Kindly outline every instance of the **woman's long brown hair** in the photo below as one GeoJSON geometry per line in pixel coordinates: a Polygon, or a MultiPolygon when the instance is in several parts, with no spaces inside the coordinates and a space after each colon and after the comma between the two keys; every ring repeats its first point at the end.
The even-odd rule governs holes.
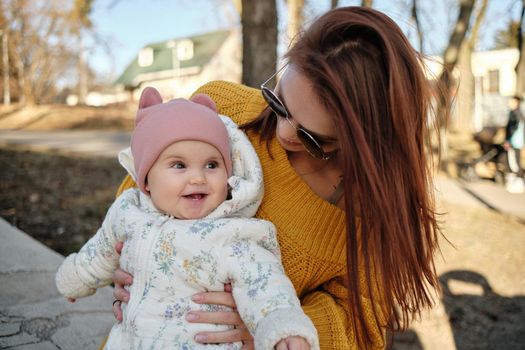
{"type": "MultiPolygon", "coordinates": [[[[378,327],[405,328],[410,320],[424,308],[433,304],[432,288],[439,288],[433,258],[440,233],[435,207],[431,177],[431,153],[427,152],[430,137],[431,111],[431,89],[423,71],[422,60],[396,24],[387,16],[370,8],[348,7],[333,10],[318,18],[287,53],[286,57],[313,85],[315,92],[337,126],[346,193],[345,199],[346,213],[348,299],[354,331],[360,349],[370,346],[371,336],[378,327]],[[361,297],[370,298],[374,308],[375,324],[367,324],[361,297]],[[365,278],[366,284],[359,283],[360,278],[365,278]]],[[[275,122],[265,113],[244,128],[256,130],[266,142],[275,135],[275,122]]]]}

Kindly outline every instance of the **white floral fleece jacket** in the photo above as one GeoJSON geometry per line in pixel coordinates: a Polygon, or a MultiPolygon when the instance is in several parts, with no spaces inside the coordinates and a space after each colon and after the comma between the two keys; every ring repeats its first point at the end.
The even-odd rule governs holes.
{"type": "MultiPolygon", "coordinates": [[[[129,288],[130,302],[123,305],[123,322],[113,325],[105,349],[240,349],[243,344],[200,345],[192,340],[196,333],[203,331],[223,331],[230,327],[223,325],[189,323],[184,319],[189,310],[221,311],[219,306],[195,304],[190,298],[194,293],[208,291],[223,291],[224,283],[231,282],[235,301],[242,319],[254,337],[256,349],[272,349],[280,339],[293,335],[303,336],[313,349],[319,349],[317,333],[311,321],[303,312],[294,288],[283,269],[274,225],[267,221],[252,218],[261,202],[263,191],[262,170],[257,156],[247,137],[230,118],[221,116],[228,129],[232,147],[233,174],[228,180],[231,190],[231,199],[225,201],[205,218],[194,220],[179,220],[159,212],[148,196],[136,189],[130,189],[121,194],[111,206],[100,229],[78,252],[67,257],[57,272],[56,283],[59,291],[66,297],[77,298],[91,295],[99,288],[110,284],[113,272],[119,266],[134,276],[133,284],[129,288]],[[118,241],[125,242],[120,259],[113,248],[118,241]]],[[[129,148],[118,154],[121,163],[134,178],[132,155],[129,148]]]]}

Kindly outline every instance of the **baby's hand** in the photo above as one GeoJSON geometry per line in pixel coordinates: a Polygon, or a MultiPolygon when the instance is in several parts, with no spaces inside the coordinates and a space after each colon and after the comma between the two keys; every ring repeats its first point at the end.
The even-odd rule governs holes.
{"type": "Polygon", "coordinates": [[[297,336],[292,336],[282,339],[276,344],[275,349],[278,350],[310,350],[310,347],[308,343],[304,338],[297,336]]]}

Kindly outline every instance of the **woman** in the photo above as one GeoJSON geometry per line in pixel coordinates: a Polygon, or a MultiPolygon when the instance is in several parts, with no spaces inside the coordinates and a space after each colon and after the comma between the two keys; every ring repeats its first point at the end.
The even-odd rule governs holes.
{"type": "MultiPolygon", "coordinates": [[[[385,329],[405,326],[412,315],[432,304],[431,289],[438,286],[433,260],[439,233],[434,206],[429,157],[425,147],[429,134],[430,89],[423,72],[420,59],[397,25],[383,13],[367,8],[350,7],[334,9],[317,19],[286,55],[287,64],[274,92],[264,82],[260,91],[232,83],[214,82],[204,85],[198,92],[207,94],[214,99],[221,113],[229,116],[244,127],[261,160],[265,179],[265,198],[256,216],[272,221],[277,226],[284,267],[301,300],[303,308],[318,330],[322,349],[385,348],[385,329]]],[[[188,313],[188,320],[235,325],[229,332],[199,334],[196,339],[204,344],[244,340],[247,349],[252,347],[251,339],[236,312],[195,312],[188,313]]],[[[202,303],[236,306],[230,293],[196,294],[195,300],[202,303]]],[[[114,277],[116,300],[127,301],[127,294],[122,287],[133,279],[120,270],[114,277]]],[[[123,183],[121,190],[133,185],[129,179],[123,183]]],[[[117,302],[113,309],[117,315],[121,311],[117,302]]]]}

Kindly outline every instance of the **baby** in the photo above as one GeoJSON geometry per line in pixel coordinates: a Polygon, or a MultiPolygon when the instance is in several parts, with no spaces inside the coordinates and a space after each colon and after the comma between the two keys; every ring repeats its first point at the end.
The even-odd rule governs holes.
{"type": "Polygon", "coordinates": [[[96,289],[110,284],[113,272],[119,265],[134,276],[129,303],[123,306],[123,322],[113,325],[105,349],[241,349],[242,343],[203,345],[193,341],[197,332],[226,330],[228,326],[190,323],[184,319],[189,310],[207,310],[218,307],[198,305],[190,300],[193,294],[205,291],[223,291],[224,284],[231,282],[233,295],[242,319],[254,337],[256,349],[272,349],[277,346],[290,349],[319,349],[317,334],[311,321],[303,312],[293,286],[285,274],[281,262],[275,227],[268,221],[252,218],[261,202],[263,193],[262,169],[254,149],[245,135],[228,117],[218,116],[214,102],[207,95],[197,95],[192,100],[176,99],[163,104],[159,93],[154,88],[146,88],[141,97],[130,148],[121,152],[119,160],[140,187],[124,191],[111,206],[100,229],[78,252],[67,257],[57,272],[56,281],[59,292],[71,299],[92,295],[96,289]],[[118,241],[125,242],[120,260],[113,247],[118,241]]]}

